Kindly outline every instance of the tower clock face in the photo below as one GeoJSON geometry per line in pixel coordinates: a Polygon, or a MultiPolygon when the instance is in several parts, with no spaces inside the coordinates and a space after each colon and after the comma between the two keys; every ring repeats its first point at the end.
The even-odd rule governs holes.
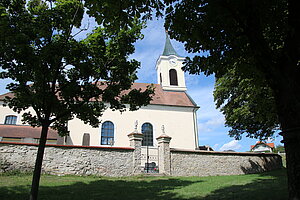
{"type": "Polygon", "coordinates": [[[170,65],[172,66],[176,66],[177,64],[177,60],[173,58],[169,60],[170,65]]]}

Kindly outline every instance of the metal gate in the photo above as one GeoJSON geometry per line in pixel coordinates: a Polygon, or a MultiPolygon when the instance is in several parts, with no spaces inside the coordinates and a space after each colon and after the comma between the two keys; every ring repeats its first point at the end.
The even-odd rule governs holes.
{"type": "Polygon", "coordinates": [[[158,165],[158,149],[157,147],[147,146],[142,146],[141,153],[141,166],[145,174],[146,173],[157,173],[159,172],[158,165]]]}

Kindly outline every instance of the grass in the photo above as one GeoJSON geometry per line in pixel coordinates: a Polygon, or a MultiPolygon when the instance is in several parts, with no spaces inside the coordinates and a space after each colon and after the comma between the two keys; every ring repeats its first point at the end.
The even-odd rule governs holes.
{"type": "MultiPolygon", "coordinates": [[[[222,176],[200,177],[153,177],[139,176],[119,178],[96,177],[90,176],[83,177],[77,176],[62,176],[42,175],[39,194],[39,199],[44,200],[114,200],[124,200],[128,199],[133,200],[156,200],[160,199],[167,200],[200,200],[204,199],[213,200],[225,199],[232,200],[238,199],[247,200],[257,200],[261,199],[266,200],[270,199],[274,200],[287,199],[287,187],[286,172],[284,169],[266,173],[246,175],[222,176]]],[[[0,200],[23,200],[27,199],[30,188],[31,180],[31,175],[27,174],[4,175],[0,175],[0,200]]]]}

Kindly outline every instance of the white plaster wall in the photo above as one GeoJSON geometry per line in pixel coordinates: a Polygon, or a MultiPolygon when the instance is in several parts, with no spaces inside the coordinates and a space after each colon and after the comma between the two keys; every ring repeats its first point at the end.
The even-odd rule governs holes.
{"type": "Polygon", "coordinates": [[[163,89],[172,90],[176,90],[185,91],[186,89],[185,79],[183,70],[182,70],[184,58],[181,58],[176,56],[170,55],[172,56],[160,56],[158,60],[156,65],[157,75],[158,84],[160,84],[160,72],[162,76],[162,85],[163,89]],[[178,82],[178,86],[171,86],[170,83],[169,70],[171,69],[176,69],[177,73],[178,82]],[[177,60],[177,64],[176,66],[172,66],[168,61],[172,59],[176,59],[177,60]]]}
{"type": "MultiPolygon", "coordinates": [[[[195,138],[195,133],[193,119],[193,108],[187,107],[164,106],[158,105],[150,105],[140,109],[137,111],[128,111],[121,113],[118,111],[106,110],[101,118],[102,123],[106,121],[110,121],[114,123],[115,142],[114,146],[123,147],[129,147],[129,143],[128,134],[134,131],[134,124],[137,119],[138,121],[138,130],[140,133],[142,124],[147,122],[152,124],[153,128],[154,146],[157,146],[156,138],[162,134],[161,126],[165,125],[165,133],[172,138],[170,146],[175,148],[192,149],[196,149],[195,138]]],[[[68,122],[68,126],[70,133],[70,139],[74,145],[81,145],[84,132],[85,133],[90,133],[90,146],[100,146],[101,130],[101,123],[98,128],[93,128],[76,118],[68,122]]]]}
{"type": "Polygon", "coordinates": [[[261,145],[256,145],[253,149],[254,153],[255,152],[270,151],[271,153],[271,148],[263,144],[259,144],[261,145]]]}
{"type": "MultiPolygon", "coordinates": [[[[22,115],[24,112],[23,110],[21,113],[17,113],[15,112],[7,106],[4,107],[3,105],[3,101],[0,101],[0,124],[4,124],[5,122],[5,117],[9,115],[13,115],[17,116],[17,120],[16,124],[18,125],[22,125],[23,124],[21,120],[22,119],[22,115]]],[[[35,114],[35,111],[31,108],[30,108],[25,111],[29,111],[34,114],[35,114]]]]}
{"type": "MultiPolygon", "coordinates": [[[[171,148],[177,148],[190,149],[194,150],[197,146],[195,139],[197,133],[195,133],[193,115],[193,108],[189,107],[163,106],[161,105],[150,105],[135,111],[128,111],[121,113],[118,111],[106,110],[101,118],[101,122],[110,121],[114,123],[115,142],[114,146],[121,147],[130,147],[129,143],[128,134],[134,131],[134,124],[137,119],[138,121],[138,130],[140,133],[142,124],[147,122],[152,124],[153,128],[154,147],[157,146],[156,138],[163,134],[162,133],[161,126],[165,125],[165,133],[172,138],[170,145],[171,148]]],[[[101,130],[101,123],[98,128],[93,128],[89,125],[84,123],[76,117],[73,120],[69,121],[68,126],[70,133],[66,144],[71,145],[82,145],[83,133],[90,133],[90,146],[100,146],[101,130]]],[[[5,116],[10,115],[17,115],[17,125],[22,125],[21,119],[24,112],[16,113],[8,107],[3,107],[3,102],[0,100],[0,124],[4,124],[5,116]]],[[[35,113],[31,107],[29,111],[35,113]]]]}

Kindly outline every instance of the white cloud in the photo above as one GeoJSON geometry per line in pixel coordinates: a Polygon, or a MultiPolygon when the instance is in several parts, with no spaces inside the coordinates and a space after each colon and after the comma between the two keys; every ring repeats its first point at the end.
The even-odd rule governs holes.
{"type": "Polygon", "coordinates": [[[237,150],[241,148],[242,147],[237,140],[233,140],[229,142],[224,144],[219,150],[221,151],[228,150],[237,150]]]}
{"type": "Polygon", "coordinates": [[[222,127],[224,127],[224,117],[221,115],[217,116],[214,116],[214,117],[204,121],[205,122],[198,120],[199,127],[199,130],[202,132],[211,132],[216,129],[222,127]]]}
{"type": "Polygon", "coordinates": [[[225,120],[223,115],[217,110],[212,106],[207,106],[205,107],[204,107],[198,111],[197,116],[199,127],[199,131],[202,132],[206,132],[206,131],[210,132],[215,131],[215,130],[220,128],[224,128],[224,126],[225,120]]]}

